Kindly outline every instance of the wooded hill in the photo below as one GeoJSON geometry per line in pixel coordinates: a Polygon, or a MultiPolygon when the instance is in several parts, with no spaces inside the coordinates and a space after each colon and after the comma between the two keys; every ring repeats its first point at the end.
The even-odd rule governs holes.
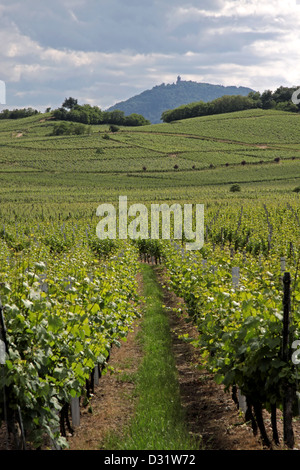
{"type": "Polygon", "coordinates": [[[135,113],[140,114],[152,123],[160,123],[162,114],[164,111],[176,108],[176,107],[198,101],[208,102],[225,95],[239,95],[246,96],[254,90],[245,87],[227,86],[217,85],[206,83],[199,83],[191,81],[183,81],[178,75],[176,83],[170,84],[161,83],[161,85],[155,86],[150,90],[147,90],[138,95],[132,97],[125,101],[120,102],[109,108],[107,111],[119,110],[124,112],[126,116],[135,113]]]}

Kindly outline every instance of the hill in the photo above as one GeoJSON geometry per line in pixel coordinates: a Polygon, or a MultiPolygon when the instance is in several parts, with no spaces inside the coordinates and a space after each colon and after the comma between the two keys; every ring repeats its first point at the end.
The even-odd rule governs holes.
{"type": "Polygon", "coordinates": [[[186,81],[182,80],[178,77],[176,83],[170,84],[162,84],[154,87],[128,99],[128,100],[117,103],[108,109],[107,111],[119,110],[124,112],[126,116],[135,113],[140,114],[154,124],[161,122],[161,116],[164,111],[175,108],[182,105],[200,101],[208,102],[225,95],[240,95],[245,96],[254,90],[245,87],[227,86],[217,85],[206,83],[199,83],[191,81],[186,81]]]}
{"type": "Polygon", "coordinates": [[[120,195],[128,195],[128,200],[149,203],[156,201],[205,202],[215,200],[217,204],[233,198],[244,203],[251,201],[259,196],[266,200],[300,197],[292,191],[300,185],[299,167],[300,155],[299,133],[300,115],[281,111],[256,109],[219,115],[200,117],[169,123],[164,123],[135,127],[121,126],[119,132],[110,132],[109,125],[88,125],[90,132],[79,135],[52,135],[56,123],[51,118],[51,113],[15,120],[0,120],[0,167],[1,179],[0,198],[1,202],[0,213],[4,220],[7,216],[14,220],[22,214],[30,218],[37,212],[47,217],[58,210],[62,213],[94,214],[100,202],[117,202],[120,195]],[[241,192],[232,194],[229,187],[234,184],[240,184],[241,192]]]}
{"type": "MultiPolygon", "coordinates": [[[[217,448],[236,446],[237,439],[224,439],[228,425],[243,428],[249,450],[249,432],[242,415],[233,402],[223,428],[213,435],[212,415],[220,417],[218,408],[227,409],[227,399],[220,396],[226,386],[249,384],[250,397],[259,397],[256,416],[265,417],[272,423],[273,437],[282,418],[276,412],[282,401],[282,385],[289,381],[296,391],[295,367],[281,360],[282,313],[288,293],[285,285],[291,286],[291,332],[299,340],[299,279],[300,229],[299,194],[293,189],[300,184],[299,114],[275,110],[253,109],[244,111],[192,118],[174,122],[131,127],[123,126],[113,132],[108,124],[82,125],[85,132],[73,133],[76,125],[68,122],[64,133],[57,135],[53,113],[34,115],[19,119],[3,119],[0,123],[0,277],[1,318],[7,326],[9,354],[1,352],[2,383],[11,385],[12,393],[5,397],[10,417],[18,405],[26,433],[26,447],[42,449],[55,449],[64,443],[59,431],[66,436],[67,444],[72,440],[66,407],[73,395],[77,397],[78,412],[87,418],[81,426],[83,434],[75,432],[76,448],[86,448],[92,440],[96,449],[145,448],[126,425],[139,414],[141,401],[150,409],[147,400],[138,400],[142,381],[149,396],[149,381],[132,365],[152,362],[149,375],[155,375],[155,390],[160,390],[156,375],[163,376],[167,402],[191,403],[191,395],[183,402],[162,374],[152,373],[169,346],[176,340],[177,357],[165,362],[172,375],[178,358],[186,373],[179,382],[191,391],[191,376],[196,387],[204,384],[205,388],[193,388],[192,414],[184,414],[188,430],[192,430],[192,446],[182,445],[182,449],[204,448],[202,409],[207,408],[204,418],[208,430],[204,444],[217,448]],[[177,243],[157,243],[148,229],[159,228],[152,216],[152,204],[164,202],[205,206],[204,227],[198,217],[184,217],[184,239],[179,240],[177,227],[170,221],[177,243]],[[136,329],[162,333],[156,342],[137,341],[138,358],[133,354],[132,334],[136,329]],[[110,370],[115,370],[115,381],[94,390],[94,372],[99,366],[99,376],[110,377],[110,370]],[[187,252],[184,243],[192,238],[195,229],[196,241],[203,232],[205,243],[201,250],[187,252]],[[111,355],[125,341],[131,358],[122,352],[117,363],[111,355]],[[120,196],[128,197],[128,214],[117,209],[120,196]],[[110,240],[97,239],[100,217],[110,240]],[[150,262],[159,255],[164,263],[155,267],[141,262],[145,254],[150,262]],[[99,441],[99,430],[88,417],[90,409],[98,423],[106,425],[99,441]],[[131,243],[131,235],[140,231],[145,229],[141,240],[131,243]],[[107,426],[106,415],[111,414],[114,426],[118,415],[118,428],[107,426]],[[275,398],[270,419],[264,407],[275,398]],[[201,442],[195,430],[194,421],[201,423],[201,442]],[[130,407],[119,406],[120,392],[130,407]],[[111,388],[118,390],[118,400],[112,399],[111,388]],[[139,323],[147,313],[147,328],[139,323]],[[128,227],[128,238],[123,236],[120,229],[128,227]],[[172,334],[161,324],[163,316],[172,334]],[[213,380],[218,392],[212,396],[213,380]],[[195,376],[197,363],[202,375],[195,376]],[[154,361],[147,358],[155,349],[154,361]],[[167,345],[162,343],[162,336],[167,337],[167,345]],[[186,344],[192,347],[186,356],[186,344]]],[[[13,437],[5,439],[6,423],[2,424],[0,449],[15,448],[13,437]]],[[[173,434],[170,446],[160,444],[153,426],[153,448],[175,448],[173,434]]],[[[176,434],[181,436],[176,411],[171,408],[176,434]]],[[[148,422],[142,408],[141,425],[148,422]]],[[[287,447],[281,440],[281,431],[278,449],[287,447]]],[[[161,412],[158,416],[160,424],[165,417],[161,412]]],[[[150,442],[147,432],[143,442],[150,442]]],[[[295,435],[300,435],[299,422],[295,435]]]]}

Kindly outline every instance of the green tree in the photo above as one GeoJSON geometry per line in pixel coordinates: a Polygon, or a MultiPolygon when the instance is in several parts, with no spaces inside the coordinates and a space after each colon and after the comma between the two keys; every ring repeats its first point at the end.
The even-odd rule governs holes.
{"type": "Polygon", "coordinates": [[[282,87],[277,88],[273,94],[273,98],[276,103],[290,101],[293,93],[294,89],[286,87],[280,86],[282,87]]]}
{"type": "Polygon", "coordinates": [[[53,115],[54,119],[59,120],[67,120],[68,118],[68,110],[62,107],[53,111],[53,115]]]}
{"type": "Polygon", "coordinates": [[[276,103],[273,98],[273,95],[271,90],[267,90],[263,92],[261,96],[262,108],[265,109],[271,109],[275,107],[276,103]]]}
{"type": "Polygon", "coordinates": [[[114,124],[112,124],[109,126],[109,130],[114,133],[119,131],[119,127],[114,124]]]}
{"type": "Polygon", "coordinates": [[[63,108],[72,109],[78,104],[78,100],[71,97],[67,98],[66,98],[62,105],[63,108]]]}
{"type": "Polygon", "coordinates": [[[141,126],[145,125],[150,124],[150,121],[146,120],[142,115],[135,113],[133,113],[128,116],[125,117],[124,125],[129,126],[141,126]]]}

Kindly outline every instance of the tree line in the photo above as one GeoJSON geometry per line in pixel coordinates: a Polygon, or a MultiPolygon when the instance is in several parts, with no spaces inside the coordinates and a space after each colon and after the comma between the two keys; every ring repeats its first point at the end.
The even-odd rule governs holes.
{"type": "Polygon", "coordinates": [[[240,111],[257,108],[266,109],[275,109],[283,111],[294,112],[298,113],[300,110],[300,105],[297,105],[292,102],[292,95],[297,89],[297,87],[290,88],[281,86],[273,92],[271,90],[267,90],[262,93],[258,92],[250,92],[247,96],[235,95],[226,95],[208,102],[201,101],[192,103],[186,105],[182,105],[172,110],[167,110],[163,112],[161,117],[162,121],[167,122],[202,116],[240,111]]]}
{"type": "MultiPolygon", "coordinates": [[[[274,109],[298,113],[300,110],[300,106],[293,103],[291,97],[298,87],[285,87],[281,86],[274,91],[267,90],[262,93],[253,91],[246,96],[238,95],[226,95],[207,102],[202,101],[194,102],[164,111],[161,116],[162,122],[168,122],[201,116],[239,111],[258,108],[265,109],[274,109]]],[[[125,112],[120,110],[104,111],[97,106],[92,106],[88,104],[79,105],[77,100],[71,97],[65,99],[61,107],[52,111],[52,117],[58,121],[67,121],[89,125],[102,124],[129,126],[141,126],[150,124],[150,121],[146,119],[143,115],[135,113],[125,116],[125,112]]],[[[0,119],[17,119],[29,117],[41,113],[33,108],[24,108],[11,110],[5,109],[0,113],[0,119]]],[[[50,107],[45,111],[50,113],[50,107]]]]}
{"type": "MultiPolygon", "coordinates": [[[[141,126],[150,124],[150,121],[146,119],[142,115],[135,113],[125,116],[124,112],[119,110],[109,111],[102,111],[99,107],[88,105],[90,104],[79,105],[77,100],[71,97],[70,98],[66,98],[61,107],[52,111],[52,117],[58,121],[68,121],[82,124],[93,125],[107,124],[112,125],[135,126],[141,126]]],[[[0,119],[19,119],[28,117],[41,113],[33,108],[24,108],[11,110],[5,109],[0,114],[0,119]]],[[[46,112],[50,112],[51,108],[47,108],[46,112]]]]}
{"type": "Polygon", "coordinates": [[[107,111],[103,111],[97,106],[92,106],[88,104],[79,105],[76,99],[70,97],[64,101],[61,107],[52,112],[54,119],[64,121],[70,121],[90,125],[97,125],[104,124],[130,126],[141,126],[149,124],[151,123],[141,115],[135,113],[125,116],[124,112],[119,110],[107,111]]]}
{"type": "Polygon", "coordinates": [[[12,110],[4,109],[0,114],[0,119],[17,119],[29,117],[40,113],[36,110],[30,107],[31,108],[16,109],[12,110]]]}

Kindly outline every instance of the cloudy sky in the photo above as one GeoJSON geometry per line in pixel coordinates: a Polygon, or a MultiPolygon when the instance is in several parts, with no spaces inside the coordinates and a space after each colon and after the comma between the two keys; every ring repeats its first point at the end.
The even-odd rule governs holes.
{"type": "MultiPolygon", "coordinates": [[[[72,96],[82,104],[86,103],[99,106],[103,109],[162,83],[174,83],[178,74],[184,80],[226,85],[247,86],[257,90],[275,89],[279,86],[300,86],[300,0],[172,0],[0,0],[0,80],[6,84],[6,106],[0,105],[0,109],[31,106],[42,111],[49,107],[55,108],[60,106],[66,97],[72,96]]],[[[4,95],[0,86],[0,98],[4,95]]]]}

